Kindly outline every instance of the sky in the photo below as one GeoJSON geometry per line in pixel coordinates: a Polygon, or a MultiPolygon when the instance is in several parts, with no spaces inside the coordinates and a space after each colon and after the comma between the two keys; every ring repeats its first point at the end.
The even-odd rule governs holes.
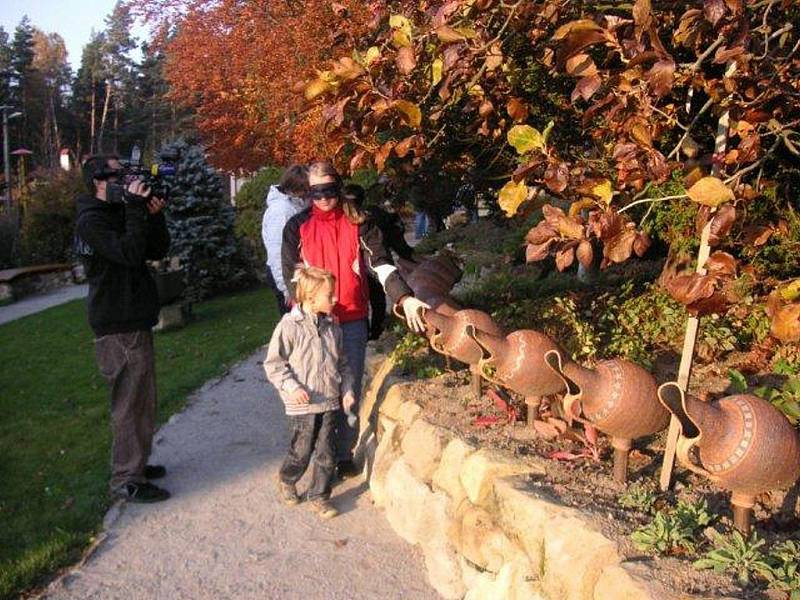
{"type": "MultiPolygon", "coordinates": [[[[79,68],[83,45],[89,42],[92,29],[99,31],[103,29],[105,16],[111,12],[115,4],[114,0],[0,0],[0,25],[9,34],[9,38],[13,37],[13,31],[26,13],[33,25],[47,33],[56,32],[64,38],[68,54],[68,60],[75,71],[79,68]]],[[[145,29],[137,28],[134,32],[140,44],[145,35],[145,29]]]]}

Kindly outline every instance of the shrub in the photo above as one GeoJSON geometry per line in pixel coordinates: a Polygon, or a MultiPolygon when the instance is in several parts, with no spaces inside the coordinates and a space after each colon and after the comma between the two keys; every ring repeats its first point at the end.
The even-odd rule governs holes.
{"type": "Polygon", "coordinates": [[[179,139],[166,146],[165,150],[178,151],[177,173],[172,179],[171,196],[167,206],[167,221],[172,239],[169,255],[180,257],[186,273],[187,288],[186,296],[194,301],[218,292],[238,288],[252,282],[252,274],[242,251],[237,242],[234,229],[235,214],[233,208],[224,199],[222,183],[218,174],[206,161],[204,150],[201,146],[179,139]]]}
{"type": "Polygon", "coordinates": [[[25,200],[19,243],[20,261],[24,264],[37,264],[53,262],[69,262],[73,257],[72,249],[76,211],[75,200],[78,195],[86,191],[78,168],[66,173],[60,169],[51,171],[34,183],[31,192],[25,200]]]}

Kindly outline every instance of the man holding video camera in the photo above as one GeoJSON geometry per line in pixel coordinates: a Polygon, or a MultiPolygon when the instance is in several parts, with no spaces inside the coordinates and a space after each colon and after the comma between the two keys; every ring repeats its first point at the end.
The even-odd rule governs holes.
{"type": "Polygon", "coordinates": [[[156,388],[152,327],[157,323],[160,306],[156,286],[145,261],[164,258],[169,247],[170,238],[163,213],[164,201],[152,195],[143,181],[135,176],[127,176],[117,156],[97,155],[89,158],[83,163],[83,178],[89,192],[77,198],[76,248],[85,265],[89,284],[88,313],[89,323],[96,336],[95,345],[98,368],[111,387],[112,473],[110,485],[112,495],[134,502],[156,502],[168,499],[171,494],[149,482],[167,473],[163,466],[147,464],[155,428],[156,388]]]}

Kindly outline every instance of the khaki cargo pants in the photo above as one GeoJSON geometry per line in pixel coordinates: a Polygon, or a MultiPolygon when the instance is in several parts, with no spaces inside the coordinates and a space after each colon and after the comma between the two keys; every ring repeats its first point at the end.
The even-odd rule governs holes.
{"type": "Polygon", "coordinates": [[[111,458],[112,474],[110,485],[112,492],[128,483],[145,483],[144,471],[151,451],[155,422],[157,400],[153,340],[152,331],[137,331],[128,333],[105,335],[95,340],[96,357],[99,370],[106,379],[110,388],[112,443],[112,454],[111,458]]]}

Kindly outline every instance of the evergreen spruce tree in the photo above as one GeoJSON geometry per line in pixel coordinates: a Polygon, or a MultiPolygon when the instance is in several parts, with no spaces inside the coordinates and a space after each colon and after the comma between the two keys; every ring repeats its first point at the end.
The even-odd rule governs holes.
{"type": "Polygon", "coordinates": [[[159,153],[162,160],[172,155],[178,155],[176,174],[169,178],[170,192],[167,208],[167,220],[172,239],[170,255],[179,257],[186,274],[186,297],[191,300],[198,300],[216,292],[240,287],[253,281],[238,246],[234,231],[235,210],[224,198],[222,180],[218,173],[208,164],[202,147],[180,138],[166,146],[159,153]]]}

